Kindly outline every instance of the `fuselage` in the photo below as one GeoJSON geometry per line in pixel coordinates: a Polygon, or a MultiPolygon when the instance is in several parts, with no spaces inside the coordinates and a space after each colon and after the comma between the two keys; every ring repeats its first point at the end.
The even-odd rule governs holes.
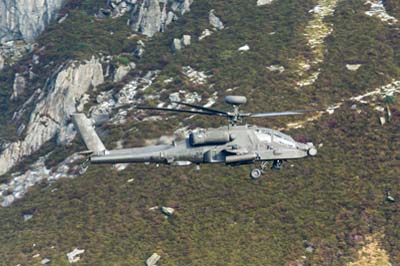
{"type": "Polygon", "coordinates": [[[305,144],[296,141],[291,137],[278,131],[268,128],[261,128],[256,126],[242,125],[240,126],[228,126],[204,130],[200,130],[192,132],[189,137],[184,140],[172,143],[168,145],[159,145],[137,148],[132,148],[116,150],[107,150],[100,154],[92,155],[90,159],[92,163],[143,163],[143,162],[172,164],[182,162],[188,162],[197,164],[206,163],[214,163],[237,164],[251,163],[257,161],[265,161],[295,159],[316,155],[316,149],[312,143],[305,144]]]}

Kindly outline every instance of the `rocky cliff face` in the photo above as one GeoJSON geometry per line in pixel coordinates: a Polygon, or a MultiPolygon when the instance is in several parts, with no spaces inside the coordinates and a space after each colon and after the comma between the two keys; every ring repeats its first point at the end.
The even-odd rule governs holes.
{"type": "Polygon", "coordinates": [[[15,40],[22,40],[26,42],[32,42],[45,28],[50,22],[50,21],[56,17],[57,12],[61,7],[64,1],[65,0],[0,0],[0,43],[15,40]]]}
{"type": "MultiPolygon", "coordinates": [[[[0,156],[0,174],[4,174],[22,158],[36,151],[47,141],[57,136],[57,142],[65,143],[71,140],[74,136],[73,128],[69,121],[69,116],[77,110],[82,110],[85,99],[84,95],[90,88],[95,87],[104,81],[102,65],[99,60],[94,57],[90,60],[80,64],[76,62],[69,62],[65,65],[61,66],[53,75],[44,90],[37,90],[36,106],[30,117],[26,130],[24,140],[8,144],[4,151],[0,156]]],[[[22,106],[22,108],[16,116],[25,111],[22,106]]]]}
{"type": "Polygon", "coordinates": [[[164,32],[165,27],[178,18],[177,14],[182,15],[186,12],[190,11],[190,6],[194,0],[171,0],[167,1],[163,0],[144,0],[144,1],[135,5],[132,14],[131,21],[130,21],[132,30],[140,32],[145,35],[151,37],[157,32],[164,32]]]}

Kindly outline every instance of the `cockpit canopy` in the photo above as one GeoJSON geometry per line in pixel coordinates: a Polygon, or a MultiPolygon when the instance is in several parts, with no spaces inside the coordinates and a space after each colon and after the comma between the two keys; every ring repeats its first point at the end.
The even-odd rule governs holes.
{"type": "Polygon", "coordinates": [[[255,132],[256,137],[262,142],[271,143],[276,143],[294,148],[296,147],[296,143],[293,139],[293,138],[289,136],[278,131],[266,128],[258,128],[255,132]]]}

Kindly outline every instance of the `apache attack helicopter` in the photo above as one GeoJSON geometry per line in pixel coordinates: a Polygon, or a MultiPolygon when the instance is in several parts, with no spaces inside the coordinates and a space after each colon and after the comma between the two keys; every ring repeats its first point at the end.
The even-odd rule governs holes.
{"type": "Polygon", "coordinates": [[[239,125],[242,119],[248,117],[252,118],[282,116],[303,114],[308,111],[294,111],[259,113],[239,113],[239,106],[248,102],[245,96],[225,96],[225,102],[233,106],[233,112],[228,112],[187,103],[175,101],[174,104],[194,108],[190,110],[145,106],[137,106],[133,109],[166,111],[224,117],[229,118],[229,125],[217,128],[203,129],[192,131],[187,139],[180,141],[174,141],[168,145],[159,145],[135,148],[112,150],[107,150],[96,133],[89,119],[83,113],[76,113],[72,115],[73,121],[89,151],[83,152],[89,155],[89,161],[94,164],[137,163],[150,163],[179,165],[211,163],[220,163],[233,166],[260,162],[260,167],[252,169],[250,173],[251,178],[255,179],[259,178],[267,167],[268,163],[272,162],[272,169],[278,170],[282,168],[283,160],[296,159],[317,155],[317,150],[312,143],[304,144],[296,141],[291,137],[276,130],[252,125],[239,125]]]}

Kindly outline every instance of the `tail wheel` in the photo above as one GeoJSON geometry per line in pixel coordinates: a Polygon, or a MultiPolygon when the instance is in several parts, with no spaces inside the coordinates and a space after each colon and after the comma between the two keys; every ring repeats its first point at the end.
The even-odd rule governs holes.
{"type": "Polygon", "coordinates": [[[252,169],[250,173],[250,177],[255,180],[261,177],[262,173],[262,170],[258,168],[253,168],[255,169],[252,169]]]}

